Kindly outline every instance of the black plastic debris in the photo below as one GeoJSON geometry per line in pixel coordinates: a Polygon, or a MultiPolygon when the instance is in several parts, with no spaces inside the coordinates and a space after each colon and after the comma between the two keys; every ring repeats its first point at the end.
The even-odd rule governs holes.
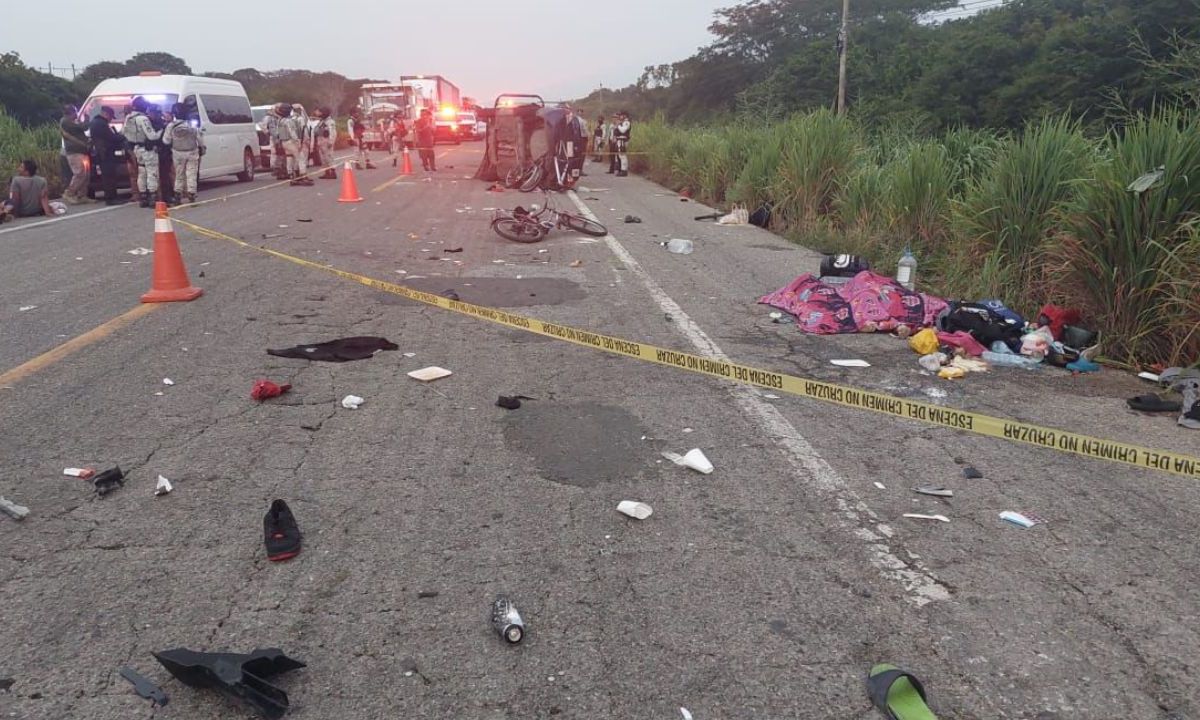
{"type": "Polygon", "coordinates": [[[314,219],[308,218],[297,218],[297,222],[308,223],[312,223],[314,219]]]}
{"type": "Polygon", "coordinates": [[[637,216],[631,215],[626,215],[624,219],[624,223],[629,224],[639,224],[643,222],[641,218],[637,216]]]}
{"type": "Polygon", "coordinates": [[[715,213],[697,216],[693,217],[695,221],[708,221],[719,220],[724,214],[717,212],[715,213]]]}
{"type": "Polygon", "coordinates": [[[394,351],[400,347],[383,337],[355,336],[316,344],[302,345],[284,349],[268,349],[267,353],[273,356],[314,361],[339,362],[355,361],[369,358],[381,351],[394,351]]]}
{"type": "Polygon", "coordinates": [[[463,252],[462,246],[457,248],[448,248],[443,250],[444,253],[459,253],[463,252]]]}
{"type": "Polygon", "coordinates": [[[96,492],[98,496],[103,497],[119,487],[123,487],[124,476],[119,466],[103,471],[95,476],[92,481],[96,492]]]}
{"type": "Polygon", "coordinates": [[[508,410],[515,410],[521,408],[521,401],[518,397],[500,396],[496,403],[497,406],[508,410]]]}
{"type": "Polygon", "coordinates": [[[971,466],[963,467],[963,476],[967,479],[981,479],[985,476],[978,470],[971,466]]]}
{"type": "Polygon", "coordinates": [[[442,292],[442,296],[455,301],[460,301],[460,297],[457,292],[452,289],[448,289],[442,292]]]}
{"type": "Polygon", "coordinates": [[[143,698],[151,700],[154,706],[162,707],[168,704],[169,698],[160,687],[130,667],[126,666],[119,669],[119,675],[132,684],[137,694],[143,698]]]}
{"type": "Polygon", "coordinates": [[[5,678],[0,678],[0,691],[8,692],[9,690],[16,681],[12,678],[3,677],[5,678]]]}
{"type": "Polygon", "coordinates": [[[190,687],[213,689],[231,698],[239,699],[267,720],[276,720],[284,715],[289,707],[289,699],[284,691],[267,682],[267,678],[289,671],[306,667],[305,663],[288,657],[279,648],[257,649],[250,654],[230,653],[208,653],[179,648],[155,653],[154,657],[176,678],[190,687]]]}

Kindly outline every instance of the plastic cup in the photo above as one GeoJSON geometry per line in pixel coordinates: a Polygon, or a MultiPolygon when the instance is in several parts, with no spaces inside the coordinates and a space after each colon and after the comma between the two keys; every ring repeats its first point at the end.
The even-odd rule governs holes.
{"type": "Polygon", "coordinates": [[[701,449],[691,449],[683,458],[685,466],[704,474],[710,474],[714,471],[714,467],[705,455],[701,449]]]}

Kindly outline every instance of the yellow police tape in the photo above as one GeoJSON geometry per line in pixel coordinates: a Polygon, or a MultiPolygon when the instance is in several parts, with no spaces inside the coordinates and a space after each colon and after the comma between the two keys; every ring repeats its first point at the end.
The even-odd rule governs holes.
{"type": "Polygon", "coordinates": [[[222,240],[411,300],[547,337],[635,359],[839,405],[1059,451],[1075,455],[1200,479],[1200,458],[1091,437],[1070,432],[895,397],[866,390],[812,380],[691,354],[543,321],[495,309],[454,300],[346,271],[256,245],[195,224],[175,219],[180,224],[203,236],[222,240]]]}

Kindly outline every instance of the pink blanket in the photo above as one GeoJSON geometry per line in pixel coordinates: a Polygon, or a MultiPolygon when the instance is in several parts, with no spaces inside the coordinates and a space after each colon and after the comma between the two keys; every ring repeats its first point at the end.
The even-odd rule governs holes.
{"type": "Polygon", "coordinates": [[[760,299],[760,303],[769,305],[790,313],[796,317],[798,326],[805,332],[817,334],[859,333],[869,322],[882,331],[890,331],[900,325],[907,325],[914,328],[932,326],[938,315],[948,305],[943,299],[907,290],[890,278],[864,270],[842,286],[828,286],[810,274],[801,275],[785,287],[760,299]]]}

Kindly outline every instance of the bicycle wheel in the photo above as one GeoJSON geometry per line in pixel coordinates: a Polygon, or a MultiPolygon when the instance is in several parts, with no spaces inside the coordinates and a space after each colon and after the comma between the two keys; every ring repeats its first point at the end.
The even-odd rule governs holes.
{"type": "Polygon", "coordinates": [[[536,222],[524,219],[504,217],[493,220],[492,229],[506,239],[521,243],[533,243],[542,240],[546,234],[546,230],[536,222]]]}
{"type": "Polygon", "coordinates": [[[568,213],[559,213],[559,219],[564,226],[570,229],[583,234],[595,237],[603,237],[609,234],[606,227],[595,221],[579,216],[568,213]]]}
{"type": "Polygon", "coordinates": [[[517,188],[522,182],[525,176],[527,170],[527,166],[518,165],[514,165],[507,174],[505,180],[505,187],[512,189],[517,188]]]}
{"type": "Polygon", "coordinates": [[[545,175],[545,170],[541,163],[535,163],[529,174],[520,185],[519,190],[527,193],[538,189],[545,175]]]}

